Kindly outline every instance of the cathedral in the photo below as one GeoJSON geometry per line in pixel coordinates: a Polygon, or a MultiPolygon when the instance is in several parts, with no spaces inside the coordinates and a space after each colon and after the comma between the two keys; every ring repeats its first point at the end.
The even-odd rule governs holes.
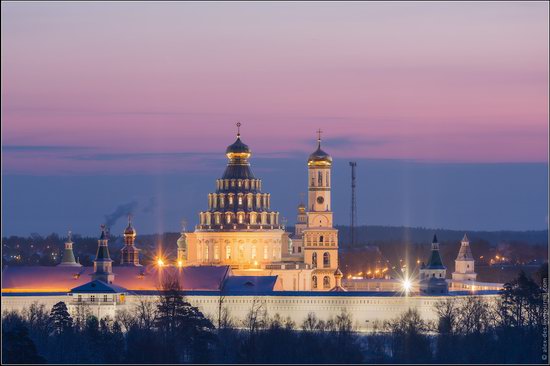
{"type": "Polygon", "coordinates": [[[319,130],[316,149],[307,159],[308,181],[308,206],[301,205],[298,228],[293,239],[289,237],[279,219],[279,212],[271,209],[271,195],[262,191],[262,181],[253,174],[250,162],[252,150],[241,140],[240,129],[235,142],[227,147],[225,155],[229,161],[221,178],[216,180],[215,192],[208,194],[208,209],[199,213],[199,222],[192,233],[183,232],[177,243],[178,249],[178,264],[184,266],[209,265],[229,265],[235,274],[278,275],[285,290],[329,291],[338,287],[335,276],[338,271],[338,232],[333,227],[333,214],[331,210],[331,177],[332,157],[321,149],[321,135],[319,130]]]}
{"type": "Polygon", "coordinates": [[[489,301],[495,301],[502,284],[478,282],[474,267],[475,263],[468,237],[464,234],[451,279],[447,279],[447,269],[440,256],[438,238],[434,235],[428,261],[420,267],[419,278],[344,278],[339,266],[338,245],[338,231],[334,228],[331,195],[332,157],[323,150],[319,130],[316,148],[303,163],[307,173],[308,198],[299,204],[294,234],[286,232],[278,211],[272,209],[271,195],[262,190],[262,181],[254,175],[251,165],[252,150],[242,141],[239,129],[235,141],[224,152],[228,160],[224,173],[215,183],[215,191],[209,194],[205,210],[199,213],[199,220],[192,233],[183,229],[177,243],[177,257],[147,265],[140,264],[140,250],[135,246],[136,232],[130,217],[123,233],[124,240],[119,263],[114,263],[109,253],[109,230],[102,224],[93,267],[83,267],[73,253],[73,243],[70,231],[66,242],[61,263],[56,266],[7,266],[2,269],[2,308],[22,311],[37,302],[49,308],[60,301],[66,302],[70,312],[76,312],[83,306],[90,308],[98,318],[108,316],[112,318],[121,310],[132,310],[144,299],[155,301],[166,279],[176,279],[188,301],[214,320],[223,305],[236,320],[245,320],[251,308],[260,300],[269,314],[278,314],[300,323],[312,312],[325,321],[345,309],[354,317],[358,331],[369,331],[376,322],[395,318],[411,307],[417,308],[426,320],[438,319],[434,307],[439,300],[450,297],[460,299],[474,294],[483,296],[489,301]]]}

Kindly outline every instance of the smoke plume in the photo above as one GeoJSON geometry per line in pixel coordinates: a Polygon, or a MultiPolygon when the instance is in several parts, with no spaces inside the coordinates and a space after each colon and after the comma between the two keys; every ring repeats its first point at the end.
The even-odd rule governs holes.
{"type": "Polygon", "coordinates": [[[133,201],[128,203],[120,205],[110,214],[105,215],[105,225],[109,228],[115,225],[118,220],[122,217],[125,217],[135,211],[139,205],[137,201],[133,201]]]}

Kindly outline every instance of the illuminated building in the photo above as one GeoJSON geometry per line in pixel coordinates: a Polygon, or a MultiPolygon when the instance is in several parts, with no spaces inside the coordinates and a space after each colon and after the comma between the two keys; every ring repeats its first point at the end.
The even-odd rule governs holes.
{"type": "Polygon", "coordinates": [[[453,281],[476,281],[477,274],[475,272],[475,263],[473,255],[470,247],[469,240],[466,234],[465,234],[461,242],[461,246],[457,257],[455,261],[455,270],[452,274],[453,281]]]}
{"type": "Polygon", "coordinates": [[[327,291],[335,287],[334,273],[338,268],[338,231],[333,228],[333,214],[331,208],[331,179],[332,157],[321,149],[321,131],[318,130],[318,148],[308,157],[308,196],[307,219],[307,227],[303,229],[304,262],[310,265],[314,270],[312,276],[312,290],[323,290],[327,291]]]}
{"type": "Polygon", "coordinates": [[[238,132],[236,141],[227,147],[226,152],[228,163],[223,176],[216,181],[216,192],[208,194],[208,210],[199,213],[199,222],[193,233],[186,233],[186,252],[185,265],[194,265],[226,264],[235,269],[246,269],[281,261],[283,246],[288,243],[288,239],[279,220],[279,213],[271,209],[271,197],[269,193],[262,192],[262,181],[254,176],[250,166],[249,159],[252,153],[249,147],[241,141],[240,132],[238,132]]]}

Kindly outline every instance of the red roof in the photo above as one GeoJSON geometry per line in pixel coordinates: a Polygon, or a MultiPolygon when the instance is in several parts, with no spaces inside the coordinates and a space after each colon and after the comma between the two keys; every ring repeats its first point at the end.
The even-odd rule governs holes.
{"type": "MultiPolygon", "coordinates": [[[[182,290],[219,290],[223,281],[230,273],[230,266],[204,266],[179,268],[170,266],[164,267],[148,266],[144,267],[122,266],[115,266],[112,271],[115,275],[114,284],[129,290],[159,290],[166,275],[177,276],[182,290]]],[[[72,289],[90,282],[93,271],[92,267],[73,268],[69,267],[50,267],[40,266],[12,267],[7,266],[2,272],[2,292],[68,292],[72,289]]]]}

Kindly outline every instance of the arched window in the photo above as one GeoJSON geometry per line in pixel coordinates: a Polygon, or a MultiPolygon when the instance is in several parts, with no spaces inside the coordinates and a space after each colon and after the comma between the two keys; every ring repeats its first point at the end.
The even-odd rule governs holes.
{"type": "Polygon", "coordinates": [[[252,247],[251,253],[252,251],[251,256],[252,254],[252,259],[256,259],[256,247],[254,244],[252,247]]]}
{"type": "Polygon", "coordinates": [[[324,239],[325,238],[321,235],[319,238],[319,242],[322,243],[323,243],[324,239]]]}
{"type": "Polygon", "coordinates": [[[315,268],[317,267],[317,254],[315,251],[312,255],[312,267],[315,268]]]}
{"type": "Polygon", "coordinates": [[[267,260],[268,258],[268,249],[267,245],[264,245],[264,260],[267,260]]]}
{"type": "Polygon", "coordinates": [[[328,276],[324,276],[323,281],[323,288],[327,289],[330,288],[330,278],[328,276]]]}
{"type": "Polygon", "coordinates": [[[317,278],[317,276],[313,276],[312,279],[312,288],[315,289],[318,287],[317,278]]]}
{"type": "Polygon", "coordinates": [[[323,185],[323,176],[321,171],[319,171],[318,174],[318,185],[321,186],[323,185]]]}
{"type": "Polygon", "coordinates": [[[219,256],[219,246],[217,245],[215,245],[214,250],[214,260],[218,260],[220,259],[219,256]]]}
{"type": "Polygon", "coordinates": [[[231,247],[232,246],[228,245],[226,247],[226,259],[229,259],[227,260],[231,259],[231,247]]]}
{"type": "Polygon", "coordinates": [[[208,243],[205,247],[205,260],[208,260],[209,258],[209,248],[208,243]]]}
{"type": "Polygon", "coordinates": [[[326,185],[328,186],[330,185],[329,180],[329,172],[326,172],[326,185]]]}
{"type": "Polygon", "coordinates": [[[323,255],[323,266],[326,268],[330,268],[330,254],[327,252],[326,251],[323,255]]]}

